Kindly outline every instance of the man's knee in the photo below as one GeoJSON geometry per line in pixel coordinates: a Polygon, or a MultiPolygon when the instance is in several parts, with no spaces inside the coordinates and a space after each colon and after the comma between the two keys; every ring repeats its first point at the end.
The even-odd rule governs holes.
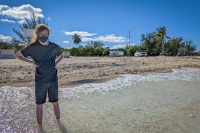
{"type": "Polygon", "coordinates": [[[52,104],[58,104],[58,102],[52,102],[52,104]]]}
{"type": "Polygon", "coordinates": [[[37,108],[42,108],[43,106],[43,104],[37,104],[37,108]]]}
{"type": "Polygon", "coordinates": [[[53,107],[54,106],[58,106],[59,105],[58,102],[52,102],[53,107]]]}

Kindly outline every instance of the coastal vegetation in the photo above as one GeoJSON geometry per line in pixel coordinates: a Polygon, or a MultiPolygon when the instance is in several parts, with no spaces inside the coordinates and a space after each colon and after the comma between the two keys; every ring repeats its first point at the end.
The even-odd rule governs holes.
{"type": "MultiPolygon", "coordinates": [[[[141,44],[133,46],[128,45],[128,42],[127,45],[123,48],[119,48],[119,50],[124,51],[125,56],[134,56],[134,53],[138,50],[143,50],[147,52],[148,56],[156,56],[161,54],[166,55],[172,56],[176,56],[178,52],[184,52],[185,55],[200,55],[200,50],[199,52],[195,52],[196,48],[196,44],[194,44],[192,39],[190,40],[184,40],[183,37],[174,38],[168,36],[166,31],[167,31],[165,26],[163,26],[158,28],[154,31],[150,33],[142,34],[140,40],[141,44]]],[[[62,47],[63,51],[67,51],[70,52],[70,55],[75,56],[108,56],[110,52],[110,48],[108,47],[104,47],[107,45],[99,41],[90,41],[92,42],[85,44],[87,45],[81,45],[82,39],[81,41],[81,36],[75,33],[72,37],[72,39],[73,43],[77,45],[76,47],[68,48],[63,48],[62,47]]],[[[19,25],[20,29],[21,30],[14,29],[13,27],[13,32],[17,35],[20,40],[13,38],[10,42],[6,42],[0,41],[0,49],[12,49],[16,52],[21,49],[25,47],[22,45],[25,41],[29,43],[31,38],[27,38],[27,40],[26,41],[24,40],[23,31],[24,28],[33,29],[35,28],[35,26],[42,23],[48,25],[45,21],[40,18],[38,18],[33,14],[32,13],[31,20],[25,20],[24,24],[19,25]]]]}

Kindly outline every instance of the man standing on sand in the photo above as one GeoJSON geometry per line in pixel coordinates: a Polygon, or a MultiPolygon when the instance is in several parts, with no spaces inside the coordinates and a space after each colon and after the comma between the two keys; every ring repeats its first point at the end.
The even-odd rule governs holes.
{"type": "Polygon", "coordinates": [[[22,50],[17,52],[16,54],[16,58],[23,61],[36,65],[35,72],[35,91],[36,105],[37,103],[36,110],[37,120],[39,128],[43,127],[42,126],[43,109],[43,105],[46,101],[46,96],[48,92],[49,102],[51,102],[53,106],[55,115],[58,122],[60,122],[60,112],[58,100],[58,81],[56,65],[60,62],[63,58],[64,57],[60,48],[57,44],[48,41],[49,33],[50,35],[50,30],[47,26],[43,24],[38,24],[40,25],[37,25],[34,31],[34,35],[31,41],[30,45],[29,45],[25,48],[22,50]],[[33,60],[30,60],[26,58],[26,57],[30,56],[33,60]]]}

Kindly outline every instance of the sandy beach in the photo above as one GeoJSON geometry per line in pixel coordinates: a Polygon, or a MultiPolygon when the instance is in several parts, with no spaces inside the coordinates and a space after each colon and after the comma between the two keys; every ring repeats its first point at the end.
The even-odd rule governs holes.
{"type": "MultiPolygon", "coordinates": [[[[171,132],[184,133],[199,133],[200,112],[199,108],[200,104],[199,89],[200,57],[188,57],[183,57],[95,57],[76,57],[63,59],[57,67],[60,87],[59,92],[61,116],[61,127],[56,124],[51,104],[47,102],[44,107],[44,132],[55,133],[65,132],[76,133],[130,133],[167,133],[171,132]]],[[[35,66],[16,59],[9,59],[5,60],[0,60],[0,69],[1,75],[0,83],[1,87],[0,92],[1,98],[0,103],[2,111],[0,113],[0,132],[38,132],[35,110],[34,79],[34,72],[35,66]]]]}
{"type": "MultiPolygon", "coordinates": [[[[200,121],[200,88],[200,69],[192,68],[185,68],[183,69],[176,69],[169,73],[153,73],[145,76],[128,74],[122,75],[117,78],[104,82],[87,84],[71,87],[60,87],[59,92],[59,99],[61,114],[61,125],[57,125],[51,103],[47,102],[44,106],[44,115],[43,132],[46,133],[199,133],[200,129],[199,125],[200,121]]],[[[0,132],[39,132],[36,120],[34,87],[19,87],[5,86],[0,88],[0,92],[1,98],[0,103],[1,107],[0,118],[0,132]]]]}
{"type": "MultiPolygon", "coordinates": [[[[95,83],[102,82],[118,77],[123,74],[140,74],[145,75],[149,73],[169,72],[173,69],[182,68],[200,68],[200,57],[196,56],[192,57],[170,57],[161,56],[157,57],[80,57],[64,58],[57,67],[58,71],[59,85],[63,87],[68,86],[75,86],[80,85],[86,83],[95,83]]],[[[31,64],[15,59],[4,59],[0,61],[0,74],[1,72],[0,81],[0,86],[5,86],[9,85],[19,87],[25,86],[32,87],[34,86],[34,82],[35,66],[31,64]]]]}

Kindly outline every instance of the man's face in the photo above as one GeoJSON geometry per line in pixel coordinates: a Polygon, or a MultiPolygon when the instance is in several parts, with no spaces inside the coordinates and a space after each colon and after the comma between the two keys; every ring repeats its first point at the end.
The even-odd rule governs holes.
{"type": "Polygon", "coordinates": [[[46,30],[44,30],[40,32],[38,36],[41,37],[48,37],[49,36],[49,32],[46,30]]]}

